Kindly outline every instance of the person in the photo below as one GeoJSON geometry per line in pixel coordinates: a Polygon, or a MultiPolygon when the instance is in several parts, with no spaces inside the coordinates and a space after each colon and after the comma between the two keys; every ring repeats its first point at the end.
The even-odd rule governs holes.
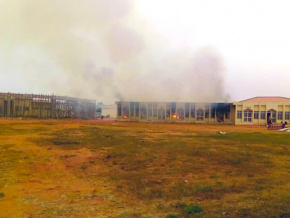
{"type": "Polygon", "coordinates": [[[270,115],[268,118],[268,125],[272,124],[272,119],[270,115]]]}
{"type": "Polygon", "coordinates": [[[272,123],[271,119],[272,121],[271,116],[269,116],[267,122],[267,126],[269,130],[272,123]]]}
{"type": "Polygon", "coordinates": [[[104,117],[104,116],[102,114],[101,119],[102,121],[104,117]]]}

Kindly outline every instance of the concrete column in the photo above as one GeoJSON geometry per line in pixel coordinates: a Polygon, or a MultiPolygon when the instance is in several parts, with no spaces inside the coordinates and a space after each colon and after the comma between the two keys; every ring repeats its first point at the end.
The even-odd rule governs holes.
{"type": "Polygon", "coordinates": [[[209,123],[211,123],[211,104],[209,104],[209,123]]]}
{"type": "Polygon", "coordinates": [[[235,126],[237,123],[237,118],[238,120],[237,115],[237,111],[238,105],[235,105],[235,126]]]}
{"type": "Polygon", "coordinates": [[[242,105],[242,124],[244,121],[244,105],[242,105]]]}

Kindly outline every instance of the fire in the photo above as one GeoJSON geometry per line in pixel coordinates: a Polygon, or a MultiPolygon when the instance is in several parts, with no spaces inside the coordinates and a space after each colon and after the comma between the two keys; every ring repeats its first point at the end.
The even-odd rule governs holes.
{"type": "Polygon", "coordinates": [[[176,113],[173,113],[172,116],[172,118],[178,119],[179,121],[180,117],[179,115],[176,115],[176,113]]]}
{"type": "Polygon", "coordinates": [[[124,115],[123,118],[127,119],[129,117],[126,115],[124,115]]]}

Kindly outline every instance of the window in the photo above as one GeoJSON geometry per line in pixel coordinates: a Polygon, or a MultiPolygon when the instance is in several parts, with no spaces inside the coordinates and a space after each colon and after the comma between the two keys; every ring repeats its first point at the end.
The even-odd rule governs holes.
{"type": "Polygon", "coordinates": [[[152,116],[152,104],[148,104],[148,118],[151,118],[152,116]]]}
{"type": "Polygon", "coordinates": [[[138,117],[139,117],[139,102],[135,102],[135,116],[138,117]]]}
{"type": "Polygon", "coordinates": [[[161,108],[159,109],[158,110],[158,119],[161,120],[165,120],[165,109],[161,108]]]}
{"type": "Polygon", "coordinates": [[[248,110],[245,110],[244,113],[244,122],[251,122],[252,120],[252,111],[248,110]]]}
{"type": "Polygon", "coordinates": [[[209,109],[208,106],[205,110],[205,118],[209,118],[209,109]]]}
{"type": "Polygon", "coordinates": [[[185,118],[189,118],[189,103],[185,103],[185,118]]]}
{"type": "Polygon", "coordinates": [[[153,107],[153,117],[156,118],[157,118],[157,105],[154,104],[153,107]]]}
{"type": "Polygon", "coordinates": [[[225,119],[230,119],[230,112],[225,112],[225,119]]]}
{"type": "Polygon", "coordinates": [[[129,107],[125,106],[123,108],[123,118],[128,119],[129,117],[129,107]]]}
{"type": "Polygon", "coordinates": [[[134,116],[134,102],[130,102],[130,116],[134,116]]]}
{"type": "Polygon", "coordinates": [[[146,107],[143,106],[140,111],[141,115],[141,119],[147,119],[147,111],[146,107]]]}
{"type": "Polygon", "coordinates": [[[259,111],[254,111],[254,119],[259,119],[259,111]]]}
{"type": "Polygon", "coordinates": [[[266,111],[261,111],[260,114],[260,119],[266,119],[266,111]]]}
{"type": "Polygon", "coordinates": [[[176,114],[176,103],[171,103],[171,114],[174,115],[176,114]]]}
{"type": "Polygon", "coordinates": [[[283,113],[284,112],[280,111],[278,113],[278,120],[283,120],[283,113]]]}
{"type": "Polygon", "coordinates": [[[276,121],[276,111],[272,111],[272,123],[275,123],[276,121]]]}
{"type": "Polygon", "coordinates": [[[242,119],[242,111],[237,111],[237,117],[238,119],[242,119]]]}
{"type": "Polygon", "coordinates": [[[215,118],[215,108],[212,108],[211,111],[211,118],[215,118]]]}
{"type": "Polygon", "coordinates": [[[202,109],[198,109],[197,112],[197,120],[203,120],[204,112],[202,109]]]}
{"type": "Polygon", "coordinates": [[[190,114],[191,118],[195,118],[195,105],[193,104],[192,103],[191,108],[190,114]]]}
{"type": "Polygon", "coordinates": [[[169,118],[170,116],[170,104],[167,104],[166,107],[166,117],[169,118]]]}
{"type": "Polygon", "coordinates": [[[285,112],[285,120],[290,120],[290,112],[285,112]]]}
{"type": "Polygon", "coordinates": [[[178,108],[177,113],[176,119],[177,118],[179,120],[184,120],[184,109],[182,108],[178,108]]]}
{"type": "Polygon", "coordinates": [[[117,109],[118,111],[118,116],[121,116],[121,111],[122,105],[119,101],[118,104],[117,108],[118,107],[117,109]]]}

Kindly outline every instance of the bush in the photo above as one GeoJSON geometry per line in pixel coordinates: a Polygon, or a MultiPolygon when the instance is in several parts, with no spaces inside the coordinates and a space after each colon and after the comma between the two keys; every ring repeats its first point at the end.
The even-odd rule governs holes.
{"type": "Polygon", "coordinates": [[[202,212],[203,212],[203,208],[201,206],[197,205],[196,205],[190,204],[192,205],[189,205],[182,210],[187,214],[196,214],[202,212]]]}
{"type": "Polygon", "coordinates": [[[0,198],[4,198],[5,196],[5,194],[1,192],[0,194],[0,198]]]}

